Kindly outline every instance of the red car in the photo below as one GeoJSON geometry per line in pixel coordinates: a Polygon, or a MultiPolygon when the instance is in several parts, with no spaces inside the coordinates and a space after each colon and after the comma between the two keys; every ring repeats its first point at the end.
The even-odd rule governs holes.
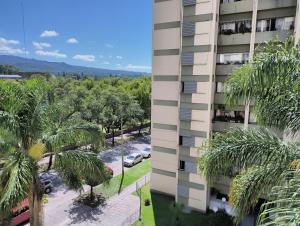
{"type": "Polygon", "coordinates": [[[106,169],[111,177],[112,179],[113,175],[113,169],[111,167],[107,166],[106,165],[106,169]]]}
{"type": "Polygon", "coordinates": [[[26,199],[25,200],[19,203],[16,207],[11,210],[12,215],[11,226],[16,226],[26,222],[29,221],[30,217],[29,205],[29,201],[30,200],[26,199]]]}

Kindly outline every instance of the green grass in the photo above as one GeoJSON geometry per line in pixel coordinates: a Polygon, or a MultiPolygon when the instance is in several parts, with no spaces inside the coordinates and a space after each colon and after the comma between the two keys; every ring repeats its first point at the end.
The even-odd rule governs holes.
{"type": "MultiPolygon", "coordinates": [[[[146,175],[150,171],[151,167],[151,164],[149,159],[147,159],[135,166],[126,171],[125,174],[122,189],[126,188],[137,180],[141,178],[146,175]]],[[[108,198],[116,194],[118,191],[121,179],[121,175],[117,175],[119,176],[114,177],[110,180],[109,184],[102,184],[95,187],[94,190],[97,194],[101,194],[106,198],[108,198]]]]}
{"type": "MultiPolygon", "coordinates": [[[[142,222],[138,221],[133,224],[133,226],[177,226],[175,225],[185,226],[233,226],[231,218],[226,215],[222,213],[212,213],[206,214],[194,211],[189,214],[182,212],[182,207],[178,206],[174,207],[174,198],[159,194],[151,192],[149,184],[142,188],[142,222]],[[150,199],[151,205],[145,207],[144,202],[145,199],[150,199]],[[178,217],[178,221],[176,221],[177,215],[178,217]]],[[[137,195],[136,192],[132,194],[137,195]]]]}

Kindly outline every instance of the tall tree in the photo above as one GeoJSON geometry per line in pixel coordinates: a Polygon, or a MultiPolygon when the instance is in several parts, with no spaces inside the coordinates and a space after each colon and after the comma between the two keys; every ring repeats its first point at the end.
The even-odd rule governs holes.
{"type": "MultiPolygon", "coordinates": [[[[39,177],[39,167],[38,162],[42,157],[46,145],[43,141],[44,127],[44,123],[52,120],[41,113],[47,102],[46,92],[48,88],[46,82],[40,79],[34,79],[20,82],[6,81],[1,81],[0,88],[0,130],[1,158],[4,162],[3,170],[0,176],[0,212],[7,213],[19,202],[29,197],[30,205],[30,221],[31,225],[36,226],[42,225],[42,220],[41,185],[39,177]],[[10,140],[5,138],[10,136],[10,140]]],[[[55,169],[60,173],[66,184],[73,188],[78,189],[82,188],[83,177],[87,174],[91,174],[100,175],[101,173],[98,167],[99,160],[95,154],[81,151],[68,152],[58,155],[55,161],[55,169]]],[[[70,144],[67,139],[66,143],[70,144]]]]}
{"type": "Polygon", "coordinates": [[[234,130],[223,134],[217,134],[202,147],[203,155],[200,159],[200,169],[211,184],[221,176],[234,176],[230,190],[230,201],[236,208],[239,220],[255,206],[259,198],[266,195],[270,202],[265,205],[259,223],[261,225],[295,225],[299,222],[300,208],[300,192],[295,189],[295,185],[299,179],[300,172],[298,168],[294,169],[293,173],[288,173],[293,164],[300,161],[299,144],[300,139],[296,135],[300,127],[300,44],[295,44],[292,38],[283,43],[272,41],[258,49],[253,59],[247,64],[238,69],[227,81],[225,99],[228,104],[245,103],[249,101],[255,105],[254,109],[260,126],[275,127],[283,130],[286,138],[282,140],[267,129],[234,130]],[[289,191],[289,193],[280,193],[278,187],[284,191],[289,191]],[[293,201],[288,195],[293,195],[293,201]],[[286,134],[290,135],[288,140],[286,134]]]}

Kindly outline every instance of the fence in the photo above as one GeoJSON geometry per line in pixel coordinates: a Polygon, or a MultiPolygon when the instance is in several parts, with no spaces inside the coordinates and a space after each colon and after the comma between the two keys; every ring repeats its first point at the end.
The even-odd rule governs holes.
{"type": "MultiPolygon", "coordinates": [[[[139,220],[140,214],[140,209],[138,208],[135,212],[127,217],[120,226],[130,226],[138,220],[139,220]]],[[[147,184],[150,180],[150,174],[148,174],[143,177],[144,178],[139,179],[136,183],[136,191],[137,191],[147,184]]],[[[142,202],[140,202],[141,207],[142,206],[142,202]]]]}

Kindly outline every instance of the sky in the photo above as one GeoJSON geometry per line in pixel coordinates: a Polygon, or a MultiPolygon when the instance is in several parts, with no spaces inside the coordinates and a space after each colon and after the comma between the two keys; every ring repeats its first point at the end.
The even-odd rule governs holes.
{"type": "Polygon", "coordinates": [[[152,11],[151,0],[0,0],[0,55],[14,55],[43,60],[58,62],[65,62],[74,65],[87,66],[111,69],[118,69],[136,71],[151,72],[151,43],[152,41],[151,30],[152,11]],[[22,13],[22,2],[23,2],[24,13],[25,41],[24,40],[22,13]]]}

